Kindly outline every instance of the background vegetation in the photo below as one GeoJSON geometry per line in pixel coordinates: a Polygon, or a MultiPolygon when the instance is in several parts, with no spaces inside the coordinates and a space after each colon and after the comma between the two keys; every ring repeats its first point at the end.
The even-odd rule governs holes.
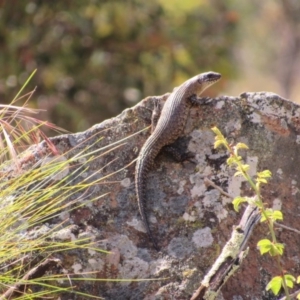
{"type": "Polygon", "coordinates": [[[236,95],[244,91],[271,90],[296,101],[300,99],[298,95],[300,38],[300,2],[291,0],[254,0],[250,1],[228,0],[175,0],[171,1],[157,0],[150,1],[136,0],[57,0],[47,1],[35,0],[30,1],[2,0],[0,6],[0,103],[9,103],[31,72],[37,67],[37,72],[30,85],[38,88],[30,103],[32,107],[46,110],[40,117],[74,132],[83,130],[104,119],[115,115],[126,107],[131,106],[146,96],[165,93],[189,77],[204,71],[212,70],[222,73],[224,79],[219,87],[225,93],[236,95]]]}

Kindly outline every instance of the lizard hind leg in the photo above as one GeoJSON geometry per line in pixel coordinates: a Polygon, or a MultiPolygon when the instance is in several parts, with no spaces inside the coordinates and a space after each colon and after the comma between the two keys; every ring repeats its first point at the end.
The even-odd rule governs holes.
{"type": "Polygon", "coordinates": [[[163,147],[162,151],[170,155],[176,162],[180,162],[187,161],[194,162],[194,154],[190,152],[187,152],[183,153],[173,144],[163,147]]]}

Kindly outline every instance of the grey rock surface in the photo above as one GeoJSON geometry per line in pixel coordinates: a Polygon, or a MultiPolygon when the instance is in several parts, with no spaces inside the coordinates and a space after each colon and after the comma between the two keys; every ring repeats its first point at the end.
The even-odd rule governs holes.
{"type": "MultiPolygon", "coordinates": [[[[65,214],[71,219],[66,225],[79,225],[82,235],[86,234],[96,241],[99,248],[111,251],[109,255],[93,252],[78,251],[75,255],[62,254],[68,261],[66,269],[71,272],[97,271],[96,278],[133,279],[126,282],[77,282],[78,289],[108,299],[189,299],[218,255],[231,234],[232,226],[238,223],[242,214],[234,211],[230,199],[204,182],[206,177],[233,196],[253,194],[243,179],[233,176],[234,171],[226,166],[227,152],[223,149],[216,151],[213,147],[214,135],[210,128],[216,125],[231,142],[245,142],[250,148],[241,154],[251,167],[252,174],[265,169],[271,170],[273,174],[270,183],[263,188],[263,197],[270,207],[280,207],[283,212],[285,225],[298,229],[300,208],[299,196],[300,180],[300,106],[271,93],[243,93],[240,97],[221,97],[214,99],[203,99],[203,104],[192,108],[183,139],[178,142],[183,151],[192,151],[195,156],[195,162],[178,163],[163,154],[158,157],[156,166],[148,176],[147,212],[152,230],[161,248],[160,253],[153,249],[140,218],[134,189],[134,162],[142,145],[150,134],[149,128],[154,99],[165,100],[167,95],[147,98],[134,107],[124,111],[118,116],[95,126],[84,132],[60,136],[50,139],[61,155],[68,159],[89,146],[88,152],[98,151],[95,159],[81,175],[94,180],[99,178],[99,183],[87,191],[89,198],[103,196],[93,203],[65,214]],[[135,279],[153,279],[140,282],[135,279]]],[[[227,299],[278,299],[264,290],[272,276],[278,275],[275,262],[269,256],[261,256],[256,248],[257,241],[268,235],[266,226],[258,225],[250,241],[250,251],[239,271],[226,284],[220,297],[227,299]]],[[[300,251],[299,236],[294,232],[278,229],[278,240],[286,245],[286,251],[283,258],[286,269],[296,277],[300,274],[300,251]]],[[[33,155],[22,161],[22,167],[27,168],[45,159],[51,152],[44,142],[30,150],[33,155]]],[[[84,299],[74,294],[72,299],[84,299]]],[[[73,200],[81,195],[73,195],[73,200]]],[[[70,299],[69,295],[60,299],[70,299]]]]}

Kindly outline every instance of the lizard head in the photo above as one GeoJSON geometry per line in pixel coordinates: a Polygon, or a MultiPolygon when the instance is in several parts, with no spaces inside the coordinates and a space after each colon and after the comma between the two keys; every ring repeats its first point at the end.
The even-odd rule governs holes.
{"type": "Polygon", "coordinates": [[[210,71],[211,72],[202,73],[194,77],[195,80],[196,78],[197,84],[197,89],[196,94],[199,95],[207,88],[216,82],[221,78],[221,74],[210,71]]]}

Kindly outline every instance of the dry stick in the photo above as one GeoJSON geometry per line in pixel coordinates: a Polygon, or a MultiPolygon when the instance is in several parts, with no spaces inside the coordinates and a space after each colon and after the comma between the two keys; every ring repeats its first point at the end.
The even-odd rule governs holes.
{"type": "Polygon", "coordinates": [[[0,296],[0,300],[12,299],[10,298],[18,296],[25,291],[26,287],[29,283],[30,280],[38,278],[43,276],[51,267],[59,265],[61,261],[58,259],[53,258],[49,258],[44,261],[29,271],[29,272],[25,274],[19,282],[9,288],[5,293],[0,296]]]}
{"type": "MultiPolygon", "coordinates": [[[[289,295],[291,299],[297,298],[296,297],[300,292],[300,290],[298,290],[293,293],[289,295]]],[[[286,300],[287,299],[285,295],[284,297],[279,299],[280,300],[286,300]]]]}
{"type": "Polygon", "coordinates": [[[221,192],[221,194],[222,194],[229,198],[233,199],[235,197],[233,197],[222,189],[222,188],[217,185],[212,181],[210,180],[206,177],[204,179],[204,183],[208,185],[213,187],[221,192]]]}
{"type": "Polygon", "coordinates": [[[295,232],[295,233],[300,234],[300,231],[296,229],[290,227],[276,222],[274,222],[274,225],[282,228],[288,230],[295,232]]]}
{"type": "Polygon", "coordinates": [[[242,261],[246,256],[248,252],[248,248],[244,250],[253,229],[260,219],[261,216],[257,207],[249,204],[246,209],[238,226],[234,228],[230,239],[223,248],[221,253],[208,273],[202,281],[200,286],[190,300],[197,300],[208,299],[212,300],[216,298],[221,288],[227,280],[239,267],[242,261]]]}

